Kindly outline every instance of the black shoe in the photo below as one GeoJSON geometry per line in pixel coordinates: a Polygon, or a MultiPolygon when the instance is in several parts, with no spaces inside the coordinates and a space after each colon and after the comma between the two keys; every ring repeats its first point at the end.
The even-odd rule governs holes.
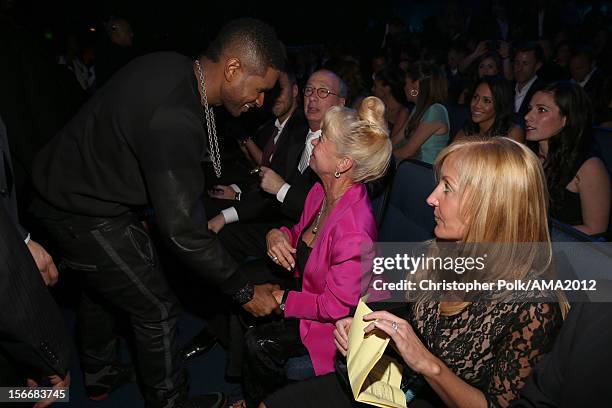
{"type": "Polygon", "coordinates": [[[132,365],[127,365],[114,364],[109,366],[105,366],[95,371],[84,369],[85,388],[89,399],[97,401],[103,400],[107,398],[109,394],[124,385],[135,381],[135,375],[132,365]]]}
{"type": "Polygon", "coordinates": [[[214,393],[206,394],[199,396],[193,397],[184,402],[179,404],[177,408],[221,408],[225,407],[227,401],[225,395],[219,392],[214,393]]]}
{"type": "Polygon", "coordinates": [[[206,353],[211,350],[216,343],[217,339],[215,335],[210,332],[206,329],[204,329],[191,340],[186,346],[181,349],[181,355],[185,361],[193,359],[206,353]]]}

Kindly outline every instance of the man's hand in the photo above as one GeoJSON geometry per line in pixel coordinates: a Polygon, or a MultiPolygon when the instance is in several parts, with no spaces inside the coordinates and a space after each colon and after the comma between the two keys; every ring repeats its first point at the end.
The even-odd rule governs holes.
{"type": "Polygon", "coordinates": [[[30,238],[27,246],[39,270],[44,281],[47,286],[52,286],[56,284],[58,279],[58,271],[54,263],[52,258],[42,246],[30,238]]]}
{"type": "MultiPolygon", "coordinates": [[[[49,376],[49,380],[53,386],[53,389],[65,388],[69,388],[70,384],[70,373],[67,373],[66,377],[62,378],[57,375],[53,375],[49,376]]],[[[41,400],[36,403],[32,408],[44,408],[48,407],[53,404],[56,398],[51,398],[49,399],[41,400]]],[[[38,387],[39,385],[35,380],[31,379],[27,379],[27,386],[34,388],[38,387]]]]}
{"type": "Polygon", "coordinates": [[[280,189],[285,183],[285,180],[280,176],[273,170],[264,166],[260,166],[260,172],[261,180],[260,187],[266,192],[273,195],[276,195],[280,189]]]}
{"type": "Polygon", "coordinates": [[[207,190],[210,197],[219,199],[234,200],[236,196],[236,193],[232,187],[223,185],[215,185],[211,190],[207,190]]]}
{"type": "Polygon", "coordinates": [[[242,306],[249,313],[256,317],[265,317],[273,312],[280,313],[279,306],[273,295],[273,291],[281,289],[278,285],[266,284],[254,285],[254,295],[251,301],[248,302],[242,306]]]}
{"type": "Polygon", "coordinates": [[[215,233],[216,234],[218,234],[221,229],[226,225],[226,221],[224,215],[221,213],[214,217],[210,220],[208,222],[208,229],[215,233]]]}

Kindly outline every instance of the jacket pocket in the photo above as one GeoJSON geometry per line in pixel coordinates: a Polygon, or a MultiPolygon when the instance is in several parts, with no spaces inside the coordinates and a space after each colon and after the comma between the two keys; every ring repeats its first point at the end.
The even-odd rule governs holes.
{"type": "Polygon", "coordinates": [[[140,256],[147,264],[151,265],[155,265],[155,256],[153,248],[152,242],[147,232],[135,225],[132,224],[128,226],[127,231],[128,236],[133,246],[140,256]]]}

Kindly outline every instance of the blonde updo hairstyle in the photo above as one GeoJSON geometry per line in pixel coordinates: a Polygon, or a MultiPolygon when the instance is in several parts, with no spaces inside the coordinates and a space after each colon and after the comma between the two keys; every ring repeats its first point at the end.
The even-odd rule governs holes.
{"type": "Polygon", "coordinates": [[[389,166],[392,150],[392,146],[385,116],[385,105],[378,97],[367,97],[362,102],[358,111],[346,107],[334,106],[327,111],[323,119],[321,128],[323,134],[335,144],[339,156],[351,158],[354,162],[349,176],[353,182],[367,182],[375,180],[383,176],[389,166]]]}

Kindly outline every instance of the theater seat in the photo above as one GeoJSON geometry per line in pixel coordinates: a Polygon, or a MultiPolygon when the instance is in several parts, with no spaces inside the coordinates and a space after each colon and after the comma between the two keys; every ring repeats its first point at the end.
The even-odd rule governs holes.
{"type": "Polygon", "coordinates": [[[612,177],[612,129],[597,128],[593,128],[593,146],[592,150],[594,154],[601,158],[605,165],[611,177],[612,177]]]}
{"type": "Polygon", "coordinates": [[[470,112],[469,105],[463,105],[453,104],[451,105],[445,105],[449,116],[450,126],[450,135],[449,142],[453,141],[458,131],[462,129],[468,119],[470,112]]]}
{"type": "Polygon", "coordinates": [[[436,184],[433,170],[431,165],[414,159],[408,159],[401,162],[396,172],[392,187],[379,232],[379,242],[422,242],[434,237],[433,232],[435,225],[433,213],[433,208],[428,205],[425,200],[432,192],[436,184]]]}
{"type": "MultiPolygon", "coordinates": [[[[593,138],[592,153],[598,157],[601,158],[605,165],[611,180],[612,180],[612,129],[598,128],[593,128],[593,138]]],[[[607,231],[609,237],[612,237],[612,217],[611,217],[607,231]]]]}

